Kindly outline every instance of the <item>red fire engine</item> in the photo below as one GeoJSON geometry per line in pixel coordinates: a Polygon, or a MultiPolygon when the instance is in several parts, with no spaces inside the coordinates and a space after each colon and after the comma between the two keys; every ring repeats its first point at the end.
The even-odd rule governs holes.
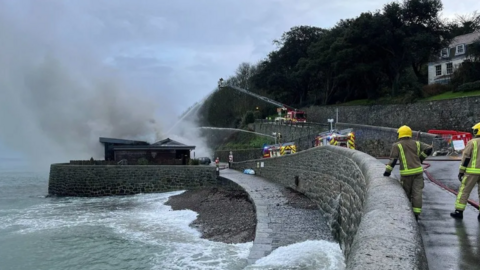
{"type": "Polygon", "coordinates": [[[352,129],[345,129],[340,131],[334,130],[329,131],[320,133],[314,140],[314,146],[332,145],[344,147],[352,149],[355,149],[355,135],[352,129]]]}

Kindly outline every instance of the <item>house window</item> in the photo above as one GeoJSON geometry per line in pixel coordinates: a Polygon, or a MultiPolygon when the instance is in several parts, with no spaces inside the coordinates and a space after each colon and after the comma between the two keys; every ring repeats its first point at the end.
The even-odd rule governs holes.
{"type": "Polygon", "coordinates": [[[463,54],[465,53],[465,45],[463,44],[459,44],[461,45],[457,45],[456,48],[456,55],[463,54]]]}
{"type": "Polygon", "coordinates": [[[452,74],[453,72],[453,65],[452,63],[448,63],[446,64],[447,74],[452,74]]]}
{"type": "Polygon", "coordinates": [[[441,50],[441,58],[445,58],[449,57],[449,49],[447,48],[445,48],[441,50]]]}
{"type": "Polygon", "coordinates": [[[435,65],[436,72],[436,76],[440,76],[442,74],[441,69],[441,65],[437,65],[436,67],[435,65]]]}

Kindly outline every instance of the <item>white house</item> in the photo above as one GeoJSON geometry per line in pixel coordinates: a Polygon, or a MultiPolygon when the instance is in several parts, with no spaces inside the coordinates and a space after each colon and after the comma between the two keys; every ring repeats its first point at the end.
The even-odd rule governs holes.
{"type": "Polygon", "coordinates": [[[449,47],[442,50],[437,60],[428,63],[428,84],[439,83],[448,83],[452,74],[456,68],[458,68],[460,64],[468,58],[468,54],[467,53],[469,45],[480,40],[480,31],[475,31],[475,32],[468,34],[458,36],[453,39],[449,47]]]}

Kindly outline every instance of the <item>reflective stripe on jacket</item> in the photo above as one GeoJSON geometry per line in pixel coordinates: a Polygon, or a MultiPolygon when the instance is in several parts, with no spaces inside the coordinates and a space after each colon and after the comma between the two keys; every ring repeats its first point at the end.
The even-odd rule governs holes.
{"type": "Polygon", "coordinates": [[[400,164],[400,174],[404,176],[420,174],[423,173],[423,168],[421,164],[420,155],[424,158],[426,157],[425,150],[431,148],[431,146],[422,142],[416,141],[410,138],[403,138],[396,142],[392,146],[389,163],[386,166],[386,171],[392,172],[394,166],[393,161],[398,160],[400,164]]]}
{"type": "MultiPolygon", "coordinates": [[[[423,167],[422,167],[419,159],[417,160],[419,160],[418,164],[421,166],[416,167],[412,167],[414,168],[408,166],[408,163],[416,165],[415,162],[406,162],[408,161],[404,150],[402,144],[399,143],[397,146],[398,146],[400,154],[400,159],[401,163],[400,168],[400,175],[413,175],[421,173],[423,173],[423,167]]],[[[415,141],[417,150],[416,153],[415,157],[413,155],[408,158],[411,159],[417,159],[420,155],[420,144],[417,140],[416,143],[415,141]]]]}
{"type": "Polygon", "coordinates": [[[480,162],[478,162],[478,154],[479,146],[478,141],[480,141],[480,138],[474,138],[468,142],[464,150],[460,168],[460,172],[465,172],[468,174],[480,174],[480,162]],[[470,158],[470,160],[467,166],[465,167],[462,166],[466,158],[470,158]]]}

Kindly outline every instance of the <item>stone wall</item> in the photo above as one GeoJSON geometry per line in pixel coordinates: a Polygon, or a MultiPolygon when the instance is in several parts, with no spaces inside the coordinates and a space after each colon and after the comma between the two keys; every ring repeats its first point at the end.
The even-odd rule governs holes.
{"type": "Polygon", "coordinates": [[[49,184],[48,191],[49,195],[70,196],[95,196],[124,195],[142,193],[164,192],[176,190],[191,189],[202,187],[225,185],[224,181],[217,179],[216,175],[215,168],[210,166],[154,165],[132,165],[128,166],[116,165],[81,165],[59,164],[52,164],[50,169],[49,184]]]}
{"type": "MultiPolygon", "coordinates": [[[[340,129],[353,128],[355,135],[355,141],[356,149],[375,157],[389,157],[392,144],[398,140],[397,128],[380,127],[374,126],[343,123],[337,123],[337,128],[340,129]]],[[[435,135],[419,131],[413,131],[413,138],[420,141],[434,146],[434,150],[439,150],[446,146],[446,142],[435,135]]]]}
{"type": "Polygon", "coordinates": [[[94,161],[88,160],[70,160],[69,164],[72,165],[115,165],[118,163],[114,161],[100,160],[92,160],[94,161]]]}
{"type": "MultiPolygon", "coordinates": [[[[353,128],[355,135],[355,141],[356,149],[375,157],[387,157],[389,156],[392,144],[398,140],[397,128],[393,128],[347,123],[337,123],[335,128],[340,129],[353,128]]],[[[295,142],[297,146],[297,150],[300,151],[313,147],[313,141],[318,133],[319,133],[318,128],[306,126],[302,128],[289,127],[284,130],[283,136],[296,139],[290,140],[295,142]],[[302,137],[294,137],[300,134],[309,134],[302,137]],[[297,129],[301,129],[300,133],[297,129]]],[[[435,152],[447,147],[446,141],[435,135],[420,131],[413,130],[413,138],[433,146],[435,152]]],[[[274,129],[278,125],[271,125],[257,122],[255,125],[255,132],[264,133],[272,131],[268,128],[274,129]]]]}
{"type": "Polygon", "coordinates": [[[295,139],[313,135],[318,133],[329,129],[326,125],[312,124],[308,123],[304,124],[283,124],[277,123],[270,121],[261,120],[257,120],[253,125],[255,132],[270,135],[274,132],[281,133],[283,138],[282,139],[283,142],[290,142],[295,140],[295,139]]]}
{"type": "Polygon", "coordinates": [[[427,132],[430,129],[442,129],[464,131],[470,132],[472,127],[475,123],[480,122],[480,97],[467,97],[448,100],[434,101],[426,101],[409,104],[383,105],[361,106],[314,106],[303,109],[308,115],[308,121],[322,123],[327,123],[328,118],[336,119],[336,110],[338,107],[338,121],[344,123],[362,124],[397,128],[405,124],[410,126],[413,129],[427,132]]]}
{"type": "Polygon", "coordinates": [[[238,161],[243,161],[257,159],[262,157],[262,148],[256,148],[255,149],[251,149],[229,150],[223,150],[215,151],[215,155],[214,158],[218,157],[220,158],[220,162],[228,162],[229,153],[231,150],[233,155],[234,161],[240,162],[238,161]]]}
{"type": "Polygon", "coordinates": [[[241,171],[247,168],[253,168],[258,175],[270,180],[292,188],[304,194],[317,203],[319,207],[326,215],[334,234],[339,242],[347,260],[347,269],[428,269],[427,262],[421,236],[408,201],[399,182],[389,177],[383,177],[384,165],[372,157],[364,153],[340,147],[324,146],[309,149],[296,154],[280,157],[240,162],[234,162],[233,168],[241,171]]]}
{"type": "Polygon", "coordinates": [[[328,125],[321,125],[313,123],[297,124],[283,124],[277,123],[270,121],[260,120],[262,121],[257,120],[253,125],[255,132],[265,134],[272,135],[273,132],[280,132],[282,135],[282,142],[295,142],[298,152],[313,147],[315,137],[321,132],[329,130],[328,125]]]}

